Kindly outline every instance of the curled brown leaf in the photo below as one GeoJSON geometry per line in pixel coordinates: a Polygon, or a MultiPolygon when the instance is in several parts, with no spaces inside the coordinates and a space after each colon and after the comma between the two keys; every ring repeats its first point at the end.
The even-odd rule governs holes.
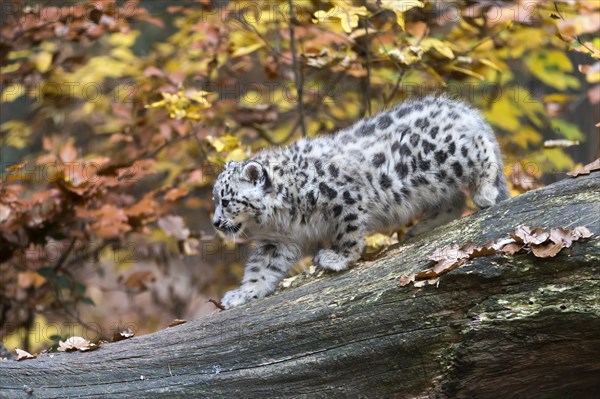
{"type": "Polygon", "coordinates": [[[135,334],[131,329],[127,328],[127,329],[120,331],[116,331],[113,335],[113,342],[116,342],[127,339],[132,338],[135,334]]]}
{"type": "Polygon", "coordinates": [[[436,263],[431,267],[415,274],[401,276],[399,286],[405,286],[412,282],[415,287],[425,287],[427,280],[429,285],[437,284],[440,276],[464,265],[468,260],[480,257],[493,255],[497,253],[508,255],[513,255],[520,252],[531,252],[537,257],[541,258],[554,257],[564,248],[570,247],[574,241],[591,237],[593,234],[585,227],[544,229],[539,227],[533,228],[522,225],[516,228],[514,232],[510,233],[510,237],[504,237],[479,247],[470,241],[461,246],[454,244],[435,250],[426,258],[436,263]]]}
{"type": "Polygon", "coordinates": [[[400,278],[400,280],[399,285],[402,287],[407,285],[411,282],[415,281],[415,274],[410,274],[412,275],[405,275],[400,278]]]}
{"type": "Polygon", "coordinates": [[[600,158],[592,162],[575,171],[571,172],[568,172],[567,175],[575,178],[576,177],[582,175],[587,175],[591,173],[592,172],[600,170],[600,158]]]}
{"type": "Polygon", "coordinates": [[[544,244],[536,245],[532,245],[531,248],[533,254],[537,257],[542,258],[553,257],[557,255],[564,247],[564,243],[559,243],[549,242],[544,244]]]}
{"type": "Polygon", "coordinates": [[[17,360],[19,361],[23,360],[32,359],[36,357],[36,356],[24,350],[22,350],[18,348],[15,349],[17,356],[17,360]]]}
{"type": "Polygon", "coordinates": [[[168,327],[172,327],[183,324],[187,323],[187,320],[178,319],[174,319],[168,326],[168,327]]]}
{"type": "Polygon", "coordinates": [[[77,350],[83,352],[88,351],[95,350],[100,347],[94,343],[93,343],[86,339],[77,336],[73,336],[64,341],[59,341],[58,351],[64,352],[71,351],[75,351],[77,350]]]}
{"type": "Polygon", "coordinates": [[[212,303],[218,308],[221,310],[225,310],[225,307],[221,304],[220,300],[210,299],[209,298],[208,302],[212,303]]]}

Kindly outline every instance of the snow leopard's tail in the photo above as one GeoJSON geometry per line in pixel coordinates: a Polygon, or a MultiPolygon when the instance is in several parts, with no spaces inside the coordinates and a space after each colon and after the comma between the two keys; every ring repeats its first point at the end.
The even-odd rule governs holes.
{"type": "Polygon", "coordinates": [[[492,131],[486,123],[486,134],[483,138],[483,145],[489,157],[487,161],[482,164],[479,173],[476,173],[473,190],[473,201],[481,208],[486,208],[511,197],[503,171],[503,165],[499,148],[492,131]]]}
{"type": "Polygon", "coordinates": [[[499,193],[496,199],[496,202],[498,202],[506,200],[510,198],[510,192],[507,184],[506,179],[502,170],[500,170],[499,175],[500,173],[499,180],[498,185],[497,185],[499,192],[499,193]]]}

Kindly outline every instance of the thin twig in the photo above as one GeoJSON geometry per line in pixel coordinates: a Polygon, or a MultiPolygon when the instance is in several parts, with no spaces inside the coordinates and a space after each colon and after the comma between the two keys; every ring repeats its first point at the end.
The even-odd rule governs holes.
{"type": "Polygon", "coordinates": [[[296,53],[295,26],[295,13],[293,0],[288,0],[290,11],[289,31],[290,33],[290,48],[292,55],[292,66],[294,74],[295,83],[297,95],[297,104],[300,120],[300,125],[303,137],[306,137],[307,131],[305,121],[305,117],[303,99],[303,78],[300,71],[296,53]]]}
{"type": "Polygon", "coordinates": [[[263,127],[259,125],[254,123],[249,127],[252,127],[260,136],[271,144],[273,145],[277,144],[276,142],[263,127]]]}
{"type": "Polygon", "coordinates": [[[511,28],[513,23],[509,23],[511,24],[508,24],[503,28],[491,35],[482,39],[478,42],[476,43],[468,49],[462,52],[455,53],[459,56],[464,56],[470,53],[486,42],[490,40],[495,41],[496,38],[503,32],[511,28]]]}
{"type": "Polygon", "coordinates": [[[50,20],[42,23],[38,25],[27,28],[23,28],[19,31],[15,32],[10,40],[14,42],[26,33],[30,32],[34,30],[40,30],[56,22],[55,20],[50,20]]]}
{"type": "Polygon", "coordinates": [[[213,303],[218,309],[222,310],[226,310],[226,308],[222,305],[220,300],[216,299],[217,300],[210,298],[207,302],[213,303]]]}
{"type": "Polygon", "coordinates": [[[386,99],[384,95],[384,104],[386,107],[388,106],[390,101],[394,98],[398,91],[399,91],[401,83],[405,75],[405,71],[403,69],[399,74],[396,81],[394,88],[390,94],[386,99]]]}
{"type": "MultiPolygon", "coordinates": [[[[578,35],[574,35],[575,40],[583,47],[592,55],[594,54],[594,50],[590,49],[585,43],[584,44],[578,35]]],[[[556,2],[553,2],[554,7],[560,18],[564,21],[566,20],[562,14],[561,13],[556,2]]]]}
{"type": "Polygon", "coordinates": [[[274,140],[267,131],[261,126],[257,124],[252,124],[251,127],[256,130],[259,135],[273,145],[281,145],[287,142],[294,134],[299,126],[300,126],[301,122],[300,117],[290,130],[290,131],[283,139],[279,140],[274,140]]]}
{"type": "Polygon", "coordinates": [[[195,137],[196,135],[192,133],[185,136],[179,136],[171,140],[166,141],[157,147],[153,150],[147,153],[140,158],[136,159],[137,160],[143,160],[155,157],[159,153],[164,149],[169,146],[171,145],[187,139],[195,137]]]}
{"type": "Polygon", "coordinates": [[[365,42],[366,64],[366,68],[367,72],[366,79],[366,85],[365,90],[366,88],[365,99],[366,97],[365,104],[367,113],[370,118],[371,114],[371,63],[370,44],[370,40],[368,28],[368,18],[366,17],[364,18],[365,28],[365,42]]]}
{"type": "Polygon", "coordinates": [[[68,258],[76,242],[76,237],[72,237],[68,247],[67,248],[61,255],[53,267],[53,272],[55,273],[61,269],[65,262],[68,258]]]}
{"type": "MultiPolygon", "coordinates": [[[[86,328],[94,331],[99,333],[100,331],[96,329],[96,327],[89,324],[82,320],[77,310],[73,311],[69,308],[68,304],[62,300],[62,292],[59,288],[57,283],[54,287],[55,297],[56,301],[65,313],[65,314],[73,319],[79,323],[86,328]]],[[[68,258],[75,245],[76,239],[77,238],[73,237],[70,242],[69,247],[63,252],[53,268],[53,272],[56,274],[62,267],[68,258]]],[[[72,275],[69,273],[68,269],[61,271],[72,279],[72,275]]]]}
{"type": "Polygon", "coordinates": [[[398,77],[396,81],[395,86],[391,94],[386,99],[384,95],[384,103],[386,107],[389,105],[389,101],[396,95],[400,88],[401,83],[405,75],[406,71],[399,63],[396,59],[389,55],[389,51],[385,45],[377,35],[376,40],[378,41],[385,53],[395,66],[399,73],[398,77]]]}
{"type": "Polygon", "coordinates": [[[94,323],[90,324],[83,320],[77,310],[72,311],[69,307],[69,304],[63,301],[60,297],[60,293],[59,292],[56,298],[57,302],[67,316],[74,320],[86,329],[93,331],[97,335],[102,336],[102,330],[97,327],[94,323]]]}
{"type": "Polygon", "coordinates": [[[287,58],[285,55],[271,45],[267,38],[261,33],[252,25],[241,19],[233,18],[234,21],[239,23],[256,34],[272,52],[276,54],[279,57],[283,58],[287,58]]]}

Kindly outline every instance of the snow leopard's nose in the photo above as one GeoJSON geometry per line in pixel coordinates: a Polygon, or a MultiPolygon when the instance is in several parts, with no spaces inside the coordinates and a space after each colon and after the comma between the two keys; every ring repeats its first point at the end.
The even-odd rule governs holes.
{"type": "Polygon", "coordinates": [[[218,219],[213,219],[213,223],[212,223],[215,228],[220,228],[222,223],[221,219],[220,218],[218,219]]]}

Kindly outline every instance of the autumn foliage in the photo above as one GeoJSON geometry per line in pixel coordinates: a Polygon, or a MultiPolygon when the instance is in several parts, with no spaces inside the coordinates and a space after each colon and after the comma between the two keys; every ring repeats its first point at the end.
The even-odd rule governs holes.
{"type": "MultiPolygon", "coordinates": [[[[95,323],[98,339],[113,336],[107,326],[128,321],[144,332],[165,327],[171,319],[193,317],[215,308],[206,301],[223,293],[241,274],[245,243],[231,243],[210,229],[211,184],[226,160],[242,160],[264,146],[290,143],[300,137],[327,134],[411,96],[442,91],[476,104],[495,129],[505,156],[506,171],[514,195],[529,190],[591,160],[572,150],[582,145],[598,143],[597,128],[572,120],[578,107],[597,107],[600,99],[600,11],[597,1],[551,2],[534,0],[462,2],[393,0],[365,1],[328,0],[152,1],[86,1],[45,4],[14,0],[2,2],[0,38],[1,145],[0,220],[0,322],[3,338],[19,333],[26,349],[31,346],[26,332],[38,322],[73,322],[79,327],[95,323]]],[[[391,238],[380,235],[370,238],[371,253],[390,243],[391,238]]],[[[69,334],[59,330],[53,340],[65,340],[69,334]]]]}

